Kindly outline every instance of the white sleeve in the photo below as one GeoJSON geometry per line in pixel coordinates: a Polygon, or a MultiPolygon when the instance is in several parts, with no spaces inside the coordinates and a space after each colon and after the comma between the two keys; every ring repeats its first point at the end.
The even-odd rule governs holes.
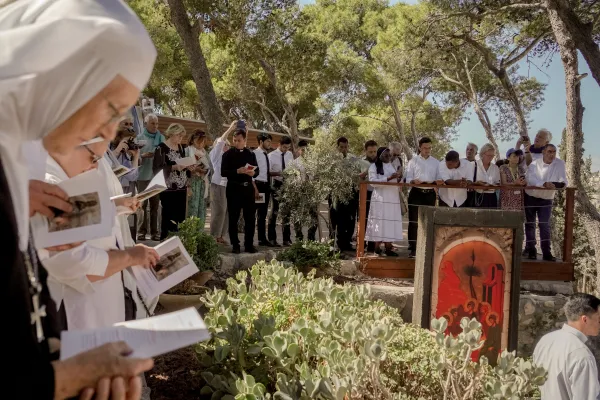
{"type": "Polygon", "coordinates": [[[372,164],[369,168],[368,172],[369,176],[369,181],[374,182],[387,182],[388,180],[386,176],[384,175],[380,175],[377,173],[377,169],[375,164],[372,164]]]}
{"type": "Polygon", "coordinates": [[[46,250],[38,250],[40,260],[50,276],[61,283],[67,285],[80,292],[85,294],[94,292],[93,286],[86,275],[104,276],[108,267],[109,257],[107,251],[90,246],[84,244],[69,250],[51,254],[46,250]]]}
{"type": "MultiPolygon", "coordinates": [[[[275,156],[275,152],[271,152],[268,156],[269,158],[270,168],[270,172],[282,172],[281,157],[277,157],[275,156]]],[[[277,155],[281,154],[278,151],[277,155]]]]}
{"type": "Polygon", "coordinates": [[[210,159],[213,164],[213,165],[217,163],[218,159],[222,156],[222,151],[225,144],[225,140],[224,142],[221,138],[218,138],[215,142],[215,144],[213,148],[209,154],[210,159]]]}
{"type": "Polygon", "coordinates": [[[587,356],[578,360],[574,364],[570,366],[569,371],[570,372],[569,379],[573,400],[596,400],[600,398],[600,385],[598,379],[598,372],[595,360],[591,357],[587,356]]]}
{"type": "Polygon", "coordinates": [[[448,180],[452,179],[451,175],[449,170],[445,164],[445,161],[441,161],[438,167],[437,178],[442,180],[445,182],[448,180]]]}
{"type": "Polygon", "coordinates": [[[536,164],[537,163],[533,162],[529,165],[526,176],[528,186],[542,186],[544,182],[543,181],[542,183],[537,174],[537,169],[536,164]]]}

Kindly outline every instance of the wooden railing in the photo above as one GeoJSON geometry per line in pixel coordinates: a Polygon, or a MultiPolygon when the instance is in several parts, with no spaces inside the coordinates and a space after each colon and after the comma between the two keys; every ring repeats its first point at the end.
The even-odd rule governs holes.
{"type": "Polygon", "coordinates": [[[388,186],[407,187],[459,189],[492,190],[549,190],[564,191],[566,199],[565,206],[565,213],[564,236],[562,250],[562,262],[568,264],[572,267],[573,260],[572,256],[573,244],[573,227],[575,196],[575,188],[550,189],[537,187],[528,187],[505,185],[492,186],[470,185],[465,186],[447,185],[425,184],[414,184],[391,182],[372,182],[364,181],[360,183],[359,202],[358,234],[357,241],[357,258],[362,259],[365,255],[364,243],[367,218],[366,212],[367,190],[367,185],[379,186],[383,185],[388,186]]]}

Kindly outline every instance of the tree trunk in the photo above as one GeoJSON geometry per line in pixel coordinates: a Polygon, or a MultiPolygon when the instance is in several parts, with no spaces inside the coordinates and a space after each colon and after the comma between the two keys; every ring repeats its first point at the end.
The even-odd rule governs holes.
{"type": "Polygon", "coordinates": [[[520,100],[518,95],[510,78],[508,74],[504,68],[500,69],[495,71],[497,72],[492,71],[499,80],[506,91],[510,102],[514,110],[519,131],[520,136],[528,136],[528,132],[527,123],[520,100]]]}
{"type": "Polygon", "coordinates": [[[402,120],[398,106],[396,101],[394,97],[388,94],[389,102],[393,112],[396,129],[400,143],[406,156],[409,162],[412,158],[414,153],[418,151],[418,142],[417,147],[413,150],[409,144],[404,133],[404,128],[402,120]]]}
{"type": "Polygon", "coordinates": [[[493,134],[491,122],[487,113],[479,104],[477,100],[472,100],[471,102],[473,105],[476,114],[480,122],[484,129],[487,138],[489,143],[493,145],[497,158],[501,157],[500,156],[499,148],[496,142],[493,134]]]}
{"type": "MultiPolygon", "coordinates": [[[[597,271],[600,272],[600,215],[590,200],[581,181],[581,169],[583,158],[583,136],[582,125],[584,108],[581,101],[580,84],[580,78],[578,70],[578,63],[576,42],[556,8],[551,8],[552,1],[546,0],[549,17],[560,52],[561,59],[565,72],[566,99],[567,105],[566,144],[566,161],[567,177],[570,185],[576,187],[577,212],[588,235],[589,241],[595,253],[597,271]]],[[[596,285],[600,288],[600,274],[598,272],[596,285]]]]}
{"type": "MultiPolygon", "coordinates": [[[[552,15],[560,21],[564,33],[568,35],[570,39],[574,41],[574,46],[578,48],[586,61],[595,80],[600,86],[600,50],[593,37],[593,23],[583,23],[574,11],[570,4],[567,0],[544,0],[543,4],[546,8],[549,14],[552,15]]],[[[556,30],[553,23],[553,29],[556,36],[556,30]]]]}
{"type": "Polygon", "coordinates": [[[182,41],[185,51],[190,63],[190,67],[193,79],[195,83],[199,97],[200,107],[204,116],[207,127],[208,133],[213,139],[222,135],[225,118],[219,106],[204,55],[199,42],[200,28],[201,24],[197,20],[193,26],[190,22],[186,8],[182,0],[167,0],[170,8],[170,17],[182,41]]]}

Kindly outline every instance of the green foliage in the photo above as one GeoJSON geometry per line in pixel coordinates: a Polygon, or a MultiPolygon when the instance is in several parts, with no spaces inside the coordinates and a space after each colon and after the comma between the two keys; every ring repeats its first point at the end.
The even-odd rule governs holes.
{"type": "Polygon", "coordinates": [[[277,254],[277,260],[282,261],[290,262],[299,268],[313,268],[322,269],[331,268],[338,269],[340,265],[339,257],[339,253],[333,251],[332,242],[300,241],[294,243],[291,247],[277,254]]]}
{"type": "Polygon", "coordinates": [[[496,367],[492,369],[484,356],[479,364],[471,361],[471,356],[473,352],[483,347],[481,324],[474,318],[470,320],[466,317],[461,320],[462,332],[455,338],[444,334],[448,326],[448,321],[444,318],[432,320],[431,327],[435,335],[436,342],[442,351],[435,357],[437,373],[443,389],[444,399],[450,399],[463,400],[481,398],[512,400],[527,398],[533,395],[538,386],[543,385],[547,377],[546,371],[529,361],[516,357],[514,352],[503,351],[499,357],[496,367]]]}
{"type": "Polygon", "coordinates": [[[331,279],[314,279],[314,272],[306,276],[277,262],[261,262],[251,268],[250,279],[246,270],[227,280],[227,290],[216,290],[203,296],[203,301],[209,310],[204,319],[212,335],[212,340],[197,345],[198,358],[203,370],[201,375],[206,384],[201,392],[208,398],[218,399],[343,400],[363,399],[392,400],[442,399],[446,387],[446,398],[453,399],[447,380],[458,385],[473,382],[472,397],[459,397],[466,399],[512,399],[521,394],[528,395],[532,388],[544,382],[544,371],[506,351],[500,358],[499,366],[492,370],[486,363],[479,365],[469,361],[470,352],[480,345],[481,331],[477,321],[463,320],[463,333],[456,339],[443,336],[445,319],[432,321],[433,333],[402,322],[396,310],[370,298],[369,286],[335,285],[331,279]],[[456,369],[462,361],[464,368],[456,369]]]}
{"type": "Polygon", "coordinates": [[[295,163],[290,165],[285,172],[285,177],[280,199],[282,209],[289,210],[292,223],[299,223],[305,226],[313,224],[314,216],[322,203],[330,198],[335,202],[347,203],[357,188],[360,171],[358,160],[351,158],[344,158],[337,150],[334,142],[319,141],[314,145],[309,146],[302,158],[298,158],[295,163]]]}
{"type": "Polygon", "coordinates": [[[218,246],[214,238],[209,234],[204,232],[204,223],[199,217],[192,216],[187,218],[182,222],[178,224],[178,232],[170,232],[169,236],[178,236],[181,240],[183,245],[194,261],[200,271],[213,269],[217,266],[219,261],[218,254],[218,246]]]}

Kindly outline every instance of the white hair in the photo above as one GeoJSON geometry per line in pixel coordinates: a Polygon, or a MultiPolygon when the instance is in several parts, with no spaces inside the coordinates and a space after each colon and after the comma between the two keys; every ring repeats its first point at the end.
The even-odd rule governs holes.
{"type": "Polygon", "coordinates": [[[402,150],[402,147],[400,143],[398,142],[390,142],[388,148],[388,149],[393,150],[402,150]]]}
{"type": "Polygon", "coordinates": [[[487,143],[483,145],[479,153],[480,158],[481,157],[487,152],[491,150],[494,150],[495,152],[495,149],[493,145],[489,143],[487,143]]]}
{"type": "Polygon", "coordinates": [[[475,148],[475,152],[477,152],[479,149],[479,147],[475,144],[471,142],[470,142],[468,143],[467,144],[467,148],[471,146],[475,148]]]}
{"type": "Polygon", "coordinates": [[[551,132],[547,129],[545,128],[541,128],[537,133],[537,134],[544,133],[546,134],[547,142],[548,143],[550,143],[552,141],[552,137],[553,137],[551,132]]]}
{"type": "Polygon", "coordinates": [[[144,121],[146,123],[150,122],[150,120],[158,121],[158,118],[156,114],[150,113],[145,116],[144,121]]]}

